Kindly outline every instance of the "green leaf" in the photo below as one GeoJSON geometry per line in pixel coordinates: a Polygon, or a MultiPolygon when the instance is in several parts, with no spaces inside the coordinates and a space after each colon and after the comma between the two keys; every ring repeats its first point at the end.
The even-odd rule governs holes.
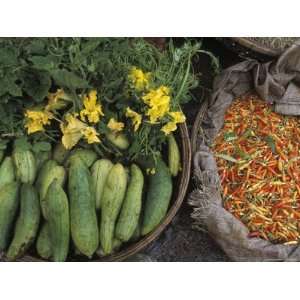
{"type": "Polygon", "coordinates": [[[57,70],[51,71],[51,74],[56,84],[61,87],[72,89],[84,88],[88,88],[90,87],[87,81],[84,79],[69,71],[62,69],[64,70],[57,70]]]}
{"type": "Polygon", "coordinates": [[[266,142],[271,149],[271,151],[275,154],[277,153],[275,144],[275,140],[270,136],[267,136],[264,138],[266,142]]]}
{"type": "Polygon", "coordinates": [[[38,142],[33,145],[32,149],[35,153],[44,152],[51,151],[51,144],[48,142],[38,142]]]}
{"type": "Polygon", "coordinates": [[[16,75],[12,73],[6,73],[4,77],[0,78],[0,96],[2,96],[8,93],[13,96],[17,97],[22,96],[22,91],[20,87],[15,83],[17,79],[16,75]]]}
{"type": "Polygon", "coordinates": [[[29,69],[22,73],[22,75],[23,87],[26,93],[33,98],[35,102],[42,102],[47,95],[49,90],[51,86],[51,80],[49,75],[47,72],[34,69],[29,69]]]}
{"type": "Polygon", "coordinates": [[[55,69],[59,63],[59,59],[57,57],[48,55],[50,56],[34,56],[29,59],[33,64],[36,69],[45,70],[47,71],[55,69]]]}
{"type": "Polygon", "coordinates": [[[223,159],[234,163],[238,163],[238,160],[234,158],[231,156],[224,154],[215,154],[215,156],[223,159]]]}
{"type": "Polygon", "coordinates": [[[237,139],[237,137],[234,132],[226,132],[224,135],[224,140],[228,142],[232,141],[237,139]]]}
{"type": "Polygon", "coordinates": [[[101,42],[102,41],[98,39],[100,38],[89,38],[87,42],[83,43],[82,48],[82,54],[87,55],[85,54],[89,54],[95,50],[101,42]]]}
{"type": "Polygon", "coordinates": [[[5,48],[0,48],[0,65],[5,66],[14,66],[18,64],[18,60],[16,51],[14,48],[10,47],[3,47],[5,48]]]}
{"type": "Polygon", "coordinates": [[[25,48],[25,49],[28,53],[33,54],[39,55],[44,53],[45,52],[45,48],[47,39],[45,38],[40,38],[38,39],[34,38],[25,48]]]}

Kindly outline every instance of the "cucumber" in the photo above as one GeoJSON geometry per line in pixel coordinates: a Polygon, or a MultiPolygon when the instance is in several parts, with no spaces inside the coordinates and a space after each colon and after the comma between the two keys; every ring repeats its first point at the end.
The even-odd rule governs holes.
{"type": "Polygon", "coordinates": [[[36,162],[37,172],[43,167],[44,163],[50,159],[51,157],[51,151],[42,151],[35,155],[36,162]]]}
{"type": "Polygon", "coordinates": [[[179,148],[175,139],[174,135],[172,133],[170,134],[169,134],[167,138],[168,142],[168,162],[171,175],[175,177],[178,175],[180,168],[180,153],[179,148]]]}
{"type": "Polygon", "coordinates": [[[46,260],[50,259],[50,258],[52,255],[51,243],[50,238],[49,230],[49,226],[47,222],[44,222],[40,230],[37,240],[36,245],[36,249],[39,256],[46,260]]]}
{"type": "Polygon", "coordinates": [[[91,170],[92,175],[94,192],[96,204],[96,209],[99,210],[101,205],[101,200],[103,193],[103,189],[108,175],[110,171],[113,166],[113,164],[110,160],[106,159],[100,159],[95,162],[92,167],[91,170]]]}
{"type": "Polygon", "coordinates": [[[45,179],[45,177],[49,174],[51,169],[58,165],[56,161],[52,160],[47,160],[41,168],[38,174],[36,182],[36,186],[40,195],[40,191],[42,184],[42,183],[45,179]]]}
{"type": "Polygon", "coordinates": [[[144,181],[143,173],[137,165],[133,164],[131,167],[130,178],[129,184],[127,189],[126,194],[116,226],[115,235],[117,238],[124,242],[128,241],[132,236],[138,224],[142,206],[142,196],[144,181]]]}
{"type": "MultiPolygon", "coordinates": [[[[116,238],[113,239],[112,248],[112,254],[118,252],[122,245],[122,241],[116,238]]],[[[100,257],[101,257],[105,256],[104,252],[101,247],[97,250],[96,254],[100,257]]]]}
{"type": "Polygon", "coordinates": [[[138,223],[135,229],[133,234],[130,239],[130,241],[135,242],[138,240],[139,240],[139,239],[141,235],[141,216],[140,214],[140,218],[138,223]]]}
{"type": "Polygon", "coordinates": [[[66,149],[62,143],[58,143],[55,147],[53,153],[53,160],[55,160],[58,164],[62,165],[66,160],[70,154],[70,150],[66,149]]]}
{"type": "Polygon", "coordinates": [[[162,159],[159,158],[157,161],[156,170],[155,174],[149,176],[149,182],[148,191],[146,199],[144,215],[141,233],[142,235],[146,235],[150,232],[162,221],[166,214],[168,209],[172,194],[172,181],[170,172],[167,166],[162,159]]]}
{"type": "Polygon", "coordinates": [[[113,247],[113,240],[116,220],[119,214],[125,194],[126,190],[127,178],[126,172],[123,166],[119,162],[112,167],[112,168],[108,176],[104,187],[101,207],[101,211],[100,240],[103,251],[105,255],[112,253],[113,247]]]}
{"type": "Polygon", "coordinates": [[[46,197],[45,206],[47,217],[47,222],[48,222],[52,256],[53,261],[58,262],[62,262],[66,260],[69,251],[70,233],[69,210],[69,206],[67,197],[59,181],[56,178],[51,184],[48,189],[46,197]]]}
{"type": "Polygon", "coordinates": [[[43,176],[41,179],[39,190],[40,200],[41,207],[43,216],[47,219],[46,209],[45,207],[46,197],[50,184],[55,180],[62,186],[64,185],[66,177],[66,173],[65,169],[61,166],[56,165],[55,167],[54,165],[51,167],[47,166],[46,168],[47,170],[47,174],[46,172],[42,174],[43,176]]]}
{"type": "Polygon", "coordinates": [[[14,181],[15,181],[15,172],[12,158],[10,157],[6,157],[3,161],[0,168],[0,189],[5,185],[14,181]]]}
{"type": "Polygon", "coordinates": [[[36,160],[35,159],[34,155],[31,150],[21,150],[15,149],[12,156],[15,167],[16,173],[16,177],[20,182],[25,183],[33,184],[35,180],[37,172],[36,160]]]}
{"type": "Polygon", "coordinates": [[[7,253],[7,258],[11,261],[15,260],[23,255],[32,244],[37,235],[40,219],[40,206],[37,192],[32,185],[27,184],[23,184],[20,191],[20,211],[15,228],[14,236],[7,253]]]}
{"type": "Polygon", "coordinates": [[[93,150],[87,149],[76,149],[72,151],[70,156],[64,165],[69,166],[72,159],[78,157],[82,159],[88,168],[90,168],[96,160],[98,156],[93,150]]]}
{"type": "Polygon", "coordinates": [[[94,198],[92,194],[92,187],[90,186],[91,176],[86,164],[78,157],[72,159],[69,172],[69,177],[68,188],[70,200],[70,211],[71,231],[71,235],[76,248],[83,254],[89,257],[91,257],[98,247],[99,241],[99,233],[94,198]]]}
{"type": "Polygon", "coordinates": [[[105,135],[109,142],[110,142],[118,148],[122,150],[126,150],[129,146],[129,141],[125,134],[121,133],[117,133],[111,132],[105,135]]]}
{"type": "Polygon", "coordinates": [[[18,195],[19,185],[16,181],[11,183],[8,183],[1,188],[0,193],[0,251],[6,249],[8,245],[11,232],[13,226],[13,222],[17,212],[19,205],[19,199],[18,195]]]}

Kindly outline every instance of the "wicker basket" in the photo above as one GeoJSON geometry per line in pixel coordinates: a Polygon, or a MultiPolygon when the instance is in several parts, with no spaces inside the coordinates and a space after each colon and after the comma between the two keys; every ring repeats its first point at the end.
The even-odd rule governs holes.
{"type": "Polygon", "coordinates": [[[228,38],[221,38],[217,39],[219,40],[228,48],[236,53],[241,57],[248,58],[254,58],[260,60],[268,60],[273,57],[277,57],[281,55],[283,51],[283,50],[271,48],[262,45],[256,42],[245,37],[232,37],[228,38]]]}
{"type": "MultiPolygon", "coordinates": [[[[146,247],[157,238],[170,223],[180,208],[185,196],[187,189],[190,177],[191,157],[191,147],[190,142],[189,135],[186,123],[179,125],[179,132],[176,138],[180,147],[181,151],[182,159],[182,171],[180,175],[175,179],[174,186],[172,202],[168,212],[164,219],[156,229],[143,238],[137,242],[126,245],[123,246],[119,252],[110,256],[95,259],[90,261],[121,261],[137,253],[142,250],[146,247]]],[[[17,261],[38,262],[43,260],[34,256],[26,255],[17,261]]],[[[87,259],[83,257],[70,257],[67,261],[87,261],[87,259]]]]}
{"type": "Polygon", "coordinates": [[[201,126],[203,119],[203,117],[208,107],[208,101],[206,100],[204,100],[201,105],[192,128],[191,139],[191,143],[192,155],[194,156],[195,153],[202,140],[203,135],[202,134],[201,130],[201,126]]]}

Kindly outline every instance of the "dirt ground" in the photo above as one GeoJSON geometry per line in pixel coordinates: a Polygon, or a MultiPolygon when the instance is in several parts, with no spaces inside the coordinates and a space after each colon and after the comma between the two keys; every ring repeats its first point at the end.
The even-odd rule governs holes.
{"type": "MultiPolygon", "coordinates": [[[[145,260],[170,262],[175,261],[229,261],[229,259],[222,250],[206,232],[199,231],[192,229],[192,219],[189,217],[192,211],[185,201],[179,212],[171,224],[160,237],[157,241],[153,242],[142,254],[132,258],[131,261],[145,260]]],[[[212,38],[205,38],[203,41],[203,48],[211,51],[219,58],[222,69],[243,60],[226,48],[219,42],[212,38]]],[[[208,56],[201,55],[200,59],[194,65],[194,70],[202,72],[201,85],[209,89],[211,88],[213,79],[208,56]]],[[[196,116],[200,102],[191,102],[185,107],[189,128],[190,130],[196,116]]],[[[192,179],[189,186],[189,192],[193,189],[192,179]]],[[[200,91],[195,91],[196,96],[200,91]]]]}

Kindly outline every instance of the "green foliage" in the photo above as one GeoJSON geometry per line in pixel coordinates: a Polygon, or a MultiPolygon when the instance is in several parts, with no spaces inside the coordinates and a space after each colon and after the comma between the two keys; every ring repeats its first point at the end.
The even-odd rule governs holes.
{"type": "MultiPolygon", "coordinates": [[[[91,89],[97,90],[105,114],[97,128],[101,134],[105,134],[108,130],[106,124],[111,117],[126,123],[124,128],[132,128],[131,120],[124,118],[126,107],[134,107],[140,100],[140,95],[128,94],[128,84],[127,79],[128,73],[132,66],[136,66],[146,72],[151,72],[154,86],[166,85],[171,89],[171,111],[180,110],[180,105],[188,102],[191,98],[191,92],[199,83],[199,78],[193,73],[192,60],[200,53],[208,54],[212,59],[212,64],[218,69],[218,61],[212,54],[201,49],[201,44],[188,39],[179,47],[175,46],[171,38],[165,50],[159,50],[154,46],[141,38],[0,38],[0,136],[16,137],[26,135],[24,127],[24,110],[30,108],[44,107],[48,93],[62,88],[73,98],[67,107],[68,111],[77,111],[83,107],[79,96],[91,89]]],[[[145,121],[137,133],[127,129],[126,133],[131,141],[131,145],[124,156],[133,159],[139,154],[152,155],[156,156],[161,150],[166,138],[159,125],[149,125],[145,121]]],[[[30,142],[36,147],[35,152],[45,151],[48,146],[40,143],[47,141],[57,141],[61,139],[59,124],[54,122],[55,126],[51,125],[46,132],[39,132],[30,137],[30,142]]],[[[119,150],[115,149],[104,139],[98,151],[111,152],[117,155],[122,155],[119,150]]],[[[59,119],[67,111],[57,112],[59,119]]]]}

